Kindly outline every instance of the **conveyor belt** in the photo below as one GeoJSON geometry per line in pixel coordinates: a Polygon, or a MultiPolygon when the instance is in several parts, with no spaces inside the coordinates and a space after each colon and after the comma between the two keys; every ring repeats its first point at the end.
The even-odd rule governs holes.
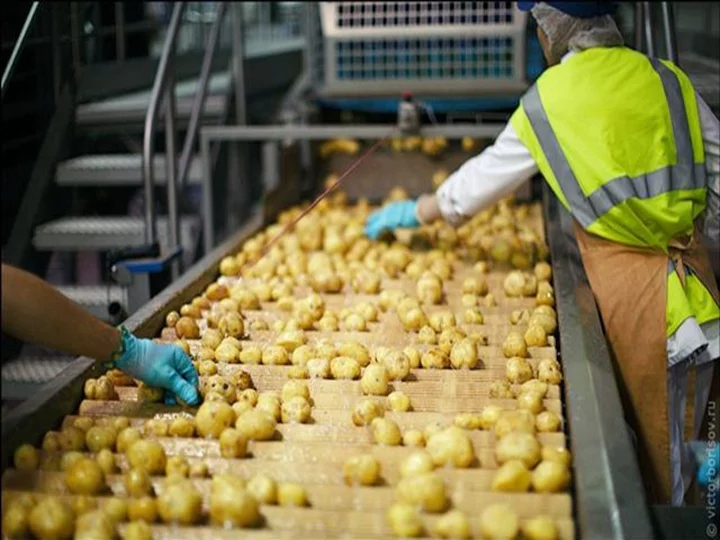
{"type": "MultiPolygon", "coordinates": [[[[392,498],[391,487],[348,488],[341,485],[338,468],[350,452],[372,452],[383,464],[383,476],[391,485],[396,479],[392,466],[408,450],[369,446],[368,433],[347,422],[347,407],[358,397],[356,382],[316,381],[310,388],[315,401],[315,425],[278,425],[284,440],[252,443],[253,458],[232,461],[229,469],[245,477],[260,470],[270,472],[280,480],[304,482],[314,506],[304,509],[262,507],[268,530],[243,531],[243,536],[260,538],[293,537],[302,538],[388,536],[383,510],[392,498]]],[[[638,467],[628,455],[618,464],[616,452],[624,450],[607,437],[626,440],[628,435],[615,424],[615,433],[604,432],[610,414],[621,414],[612,398],[601,403],[590,389],[568,379],[571,446],[576,457],[594,447],[602,457],[603,467],[583,461],[582,467],[574,469],[576,505],[564,494],[490,494],[488,490],[493,465],[492,436],[484,432],[471,433],[481,467],[465,471],[439,470],[452,490],[454,504],[473,516],[490,501],[507,501],[523,519],[543,511],[556,517],[562,538],[573,538],[576,532],[583,538],[652,538],[642,497],[633,499],[631,491],[638,488],[638,467]],[[583,418],[574,413],[582,402],[604,411],[598,418],[601,427],[588,422],[582,435],[583,418]],[[610,489],[600,489],[590,471],[604,478],[610,489]],[[590,434],[605,433],[599,440],[590,434]],[[622,513],[618,511],[619,500],[623,501],[622,513]],[[641,532],[641,536],[626,534],[641,532]]],[[[3,424],[3,467],[8,467],[10,449],[27,440],[38,444],[41,434],[62,424],[71,414],[100,415],[125,414],[142,419],[167,410],[165,406],[132,402],[134,389],[120,389],[122,402],[81,402],[82,386],[86,378],[98,375],[97,366],[81,358],[61,374],[48,391],[17,408],[3,424]]],[[[500,309],[486,309],[489,344],[481,350],[486,369],[460,374],[450,371],[418,370],[417,379],[400,385],[411,396],[416,412],[393,415],[404,428],[438,419],[449,420],[458,410],[475,409],[487,403],[486,384],[502,372],[503,361],[497,343],[504,331],[494,329],[503,319],[502,303],[500,309]]],[[[126,322],[129,329],[142,336],[158,336],[164,324],[164,314],[190,301],[217,277],[217,264],[226,254],[234,252],[260,225],[257,217],[126,322]]],[[[582,304],[579,311],[572,296],[573,276],[556,267],[556,279],[568,279],[567,287],[557,288],[561,350],[565,363],[570,359],[592,380],[594,371],[588,368],[588,347],[568,348],[573,342],[566,337],[567,324],[581,324],[576,331],[585,332],[583,325],[595,323],[584,313],[595,306],[582,304]]],[[[58,489],[57,477],[7,471],[4,478],[5,489],[20,489],[36,481],[50,489],[58,489]]],[[[282,367],[247,366],[259,390],[278,389],[284,379],[282,367]]],[[[196,527],[188,529],[153,526],[159,537],[175,537],[184,532],[198,538],[235,538],[238,532],[196,527]]],[[[217,456],[217,443],[194,439],[189,447],[181,440],[162,439],[167,452],[194,455],[199,447],[217,456]]],[[[352,334],[361,340],[392,341],[400,332],[380,335],[376,332],[352,334]]],[[[559,390],[555,388],[546,400],[546,409],[560,411],[559,390]]],[[[251,332],[251,340],[268,344],[274,334],[251,332]]],[[[542,441],[562,445],[562,434],[541,434],[542,441]]],[[[227,459],[208,457],[211,469],[227,467],[227,459]]],[[[552,245],[567,242],[557,229],[548,236],[552,245]]],[[[272,318],[281,314],[275,309],[255,315],[272,318]]],[[[349,296],[332,296],[333,303],[351,301],[349,296]]],[[[110,478],[111,488],[121,490],[119,478],[110,478]]],[[[602,356],[606,351],[596,343],[592,353],[602,356]]],[[[533,351],[531,355],[552,354],[551,348],[533,351]]],[[[207,496],[208,483],[199,480],[198,487],[207,496]]],[[[428,515],[425,524],[430,525],[437,517],[428,515]]],[[[556,205],[550,219],[558,220],[556,205]]],[[[224,365],[225,371],[238,368],[224,365]]],[[[496,277],[491,288],[499,286],[496,277]]],[[[569,256],[565,264],[574,264],[569,256]]]]}

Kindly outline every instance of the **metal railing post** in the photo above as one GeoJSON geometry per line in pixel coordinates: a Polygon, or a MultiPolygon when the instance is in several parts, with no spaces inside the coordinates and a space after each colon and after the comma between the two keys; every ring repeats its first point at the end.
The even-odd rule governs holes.
{"type": "Polygon", "coordinates": [[[205,254],[209,253],[214,243],[214,216],[212,194],[212,184],[211,173],[212,169],[211,162],[210,139],[201,132],[200,146],[201,148],[201,160],[203,169],[202,180],[202,202],[203,242],[203,248],[205,254]]]}
{"type": "Polygon", "coordinates": [[[19,57],[27,42],[27,38],[36,16],[40,5],[40,1],[34,1],[31,6],[28,14],[24,22],[17,40],[13,49],[10,57],[3,71],[0,89],[0,95],[4,96],[8,83],[15,69],[19,57]]]}
{"type": "Polygon", "coordinates": [[[222,28],[222,20],[227,6],[225,2],[218,3],[217,17],[211,28],[209,38],[205,48],[197,89],[194,99],[179,163],[179,173],[177,179],[178,191],[182,193],[195,146],[196,140],[209,80],[212,72],[212,62],[222,28]]]}
{"type": "MultiPolygon", "coordinates": [[[[174,7],[163,50],[158,67],[158,71],[152,89],[148,110],[145,121],[143,145],[143,156],[142,161],[143,169],[145,204],[145,239],[147,244],[154,244],[157,239],[157,233],[155,217],[154,176],[154,139],[159,109],[160,100],[163,96],[167,80],[168,67],[172,61],[172,58],[185,4],[184,2],[178,2],[174,7]]],[[[174,88],[170,91],[174,93],[174,88]]]]}
{"type": "MultiPolygon", "coordinates": [[[[178,246],[180,237],[179,232],[178,203],[178,196],[176,180],[176,143],[175,120],[176,110],[174,80],[175,57],[174,50],[169,67],[169,73],[165,91],[165,118],[166,168],[167,201],[168,209],[168,246],[171,250],[178,246]]],[[[171,264],[171,274],[173,280],[177,279],[180,273],[179,260],[175,259],[171,264]]]]}
{"type": "Polygon", "coordinates": [[[643,2],[644,12],[644,23],[646,43],[646,55],[653,58],[656,54],[652,23],[652,2],[643,2]]]}
{"type": "Polygon", "coordinates": [[[663,26],[666,48],[667,58],[678,66],[678,57],[675,30],[674,18],[671,2],[662,1],[661,5],[663,20],[663,26]]]}
{"type": "Polygon", "coordinates": [[[644,12],[642,3],[638,2],[634,4],[634,47],[636,51],[642,52],[643,48],[643,14],[644,12]]]}
{"type": "Polygon", "coordinates": [[[236,122],[240,125],[246,124],[246,105],[244,67],[244,60],[245,56],[244,47],[244,37],[242,3],[232,3],[232,28],[233,42],[232,46],[233,68],[233,76],[235,100],[236,112],[236,122]]]}

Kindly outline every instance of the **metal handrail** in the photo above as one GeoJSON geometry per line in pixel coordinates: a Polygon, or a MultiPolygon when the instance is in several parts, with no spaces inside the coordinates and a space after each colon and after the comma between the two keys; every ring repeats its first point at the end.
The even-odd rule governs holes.
{"type": "Polygon", "coordinates": [[[188,2],[178,2],[174,7],[153,87],[145,122],[142,163],[145,197],[145,237],[147,244],[155,245],[157,237],[154,202],[154,138],[156,131],[161,99],[164,100],[166,129],[166,166],[168,205],[169,238],[172,249],[179,245],[178,196],[182,189],[189,170],[192,152],[196,142],[201,116],[204,106],[213,61],[220,35],[223,18],[226,11],[226,4],[222,2],[218,4],[217,15],[211,27],[208,41],[203,58],[197,89],[190,115],[179,164],[175,149],[175,112],[174,77],[172,72],[176,51],[176,42],[184,10],[188,2]]]}
{"type": "Polygon", "coordinates": [[[38,0],[32,3],[29,11],[14,47],[8,62],[3,72],[1,83],[0,94],[3,98],[10,79],[15,69],[19,57],[26,44],[27,37],[36,17],[40,3],[38,0]]]}

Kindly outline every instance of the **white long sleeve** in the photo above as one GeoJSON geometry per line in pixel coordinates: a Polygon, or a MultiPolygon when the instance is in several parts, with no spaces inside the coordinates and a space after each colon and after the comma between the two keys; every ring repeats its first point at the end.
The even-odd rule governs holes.
{"type": "Polygon", "coordinates": [[[445,220],[455,227],[483,209],[488,207],[509,195],[538,172],[538,168],[531,154],[519,138],[511,125],[507,124],[492,146],[486,148],[482,153],[466,162],[448,178],[446,182],[438,189],[437,194],[439,208],[445,220]]]}
{"type": "Polygon", "coordinates": [[[704,145],[707,180],[708,185],[707,204],[704,215],[703,226],[703,232],[710,246],[720,246],[720,121],[715,116],[710,108],[696,92],[696,98],[698,105],[699,117],[704,145]]]}

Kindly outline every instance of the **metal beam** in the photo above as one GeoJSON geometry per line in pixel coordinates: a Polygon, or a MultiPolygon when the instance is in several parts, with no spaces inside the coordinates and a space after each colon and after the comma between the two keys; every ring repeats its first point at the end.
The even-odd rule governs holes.
{"type": "MultiPolygon", "coordinates": [[[[254,141],[296,139],[323,140],[337,138],[376,139],[401,134],[395,126],[381,125],[271,125],[269,126],[204,126],[201,131],[201,138],[206,138],[211,140],[236,141],[254,141]]],[[[425,137],[442,136],[450,138],[461,138],[466,136],[479,138],[490,137],[496,137],[504,128],[506,124],[456,124],[452,125],[435,125],[421,128],[420,135],[425,137]]]]}

